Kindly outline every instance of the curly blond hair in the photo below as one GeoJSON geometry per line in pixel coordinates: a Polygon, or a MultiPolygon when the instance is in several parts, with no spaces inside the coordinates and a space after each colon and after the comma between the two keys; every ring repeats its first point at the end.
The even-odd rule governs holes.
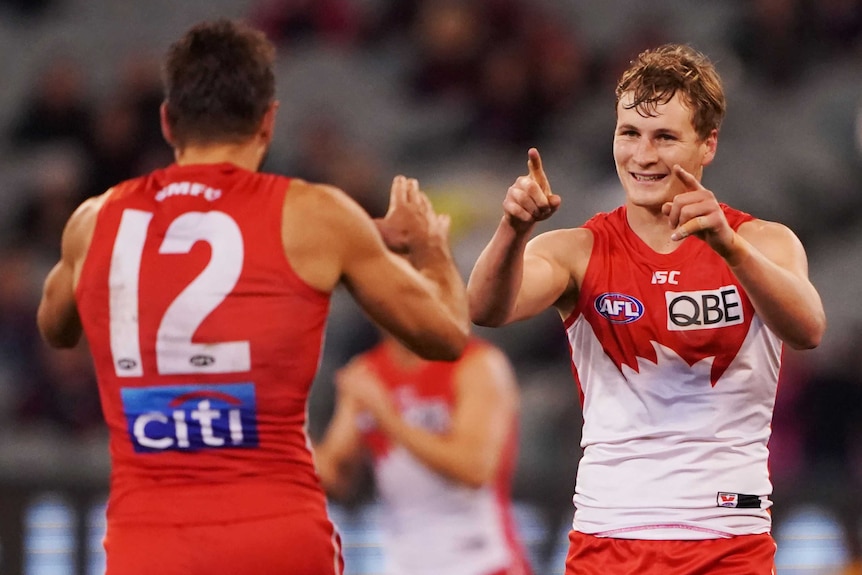
{"type": "Polygon", "coordinates": [[[628,69],[624,71],[616,85],[616,110],[624,94],[630,93],[632,100],[625,104],[626,109],[634,108],[643,116],[656,116],[656,106],[669,102],[677,92],[691,109],[693,127],[700,138],[705,139],[714,130],[719,129],[726,110],[726,102],[721,79],[712,62],[703,54],[688,45],[666,44],[656,48],[643,51],[631,63],[628,69]]]}

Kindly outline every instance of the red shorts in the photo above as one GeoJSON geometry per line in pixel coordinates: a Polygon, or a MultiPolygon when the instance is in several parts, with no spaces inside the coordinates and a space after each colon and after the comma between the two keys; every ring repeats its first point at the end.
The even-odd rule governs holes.
{"type": "Polygon", "coordinates": [[[145,526],[109,525],[104,541],[107,563],[106,575],[190,575],[195,574],[220,575],[339,575],[344,571],[339,538],[328,521],[299,515],[217,524],[178,526],[145,526]]]}
{"type": "Polygon", "coordinates": [[[635,540],[601,537],[571,531],[569,535],[570,544],[566,564],[565,575],[773,575],[776,546],[770,534],[747,535],[728,538],[691,541],[635,540]]]}

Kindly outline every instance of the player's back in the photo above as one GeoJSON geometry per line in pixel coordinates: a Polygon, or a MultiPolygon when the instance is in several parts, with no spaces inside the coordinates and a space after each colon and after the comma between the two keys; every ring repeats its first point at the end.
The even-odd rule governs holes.
{"type": "Polygon", "coordinates": [[[234,520],[291,513],[324,514],[324,499],[317,482],[305,433],[306,400],[318,361],[330,296],[308,286],[294,273],[283,251],[282,210],[290,179],[250,172],[229,164],[171,166],[112,188],[101,209],[75,295],[94,360],[110,438],[113,467],[108,520],[132,523],[193,523],[234,520]]]}

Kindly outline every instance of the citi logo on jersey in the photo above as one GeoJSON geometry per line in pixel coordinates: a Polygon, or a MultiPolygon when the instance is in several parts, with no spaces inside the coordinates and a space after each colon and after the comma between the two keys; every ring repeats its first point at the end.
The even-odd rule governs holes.
{"type": "Polygon", "coordinates": [[[131,442],[136,452],[145,453],[168,451],[195,451],[205,449],[236,448],[252,448],[258,445],[254,383],[234,383],[233,384],[160,386],[121,389],[121,397],[131,442]]]}
{"type": "Polygon", "coordinates": [[[594,307],[598,313],[613,323],[618,323],[623,324],[632,322],[642,317],[644,310],[644,306],[639,300],[632,296],[614,292],[610,292],[599,295],[595,300],[594,307]]]}
{"type": "Polygon", "coordinates": [[[735,285],[728,285],[717,289],[685,292],[665,292],[668,316],[667,327],[668,331],[683,331],[701,329],[714,329],[743,323],[744,317],[740,294],[735,285]]]}

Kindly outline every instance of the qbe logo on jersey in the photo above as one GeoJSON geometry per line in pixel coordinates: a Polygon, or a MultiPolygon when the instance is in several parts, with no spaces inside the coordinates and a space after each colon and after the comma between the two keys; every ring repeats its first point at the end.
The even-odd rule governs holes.
{"type": "Polygon", "coordinates": [[[254,383],[233,383],[212,385],[184,385],[121,389],[121,396],[131,441],[136,452],[147,453],[166,451],[195,451],[205,449],[258,447],[258,440],[254,383]]]}
{"type": "Polygon", "coordinates": [[[667,329],[671,331],[681,331],[701,329],[713,329],[740,324],[744,322],[744,314],[737,286],[729,285],[717,289],[685,292],[665,292],[668,315],[667,329]]]}

